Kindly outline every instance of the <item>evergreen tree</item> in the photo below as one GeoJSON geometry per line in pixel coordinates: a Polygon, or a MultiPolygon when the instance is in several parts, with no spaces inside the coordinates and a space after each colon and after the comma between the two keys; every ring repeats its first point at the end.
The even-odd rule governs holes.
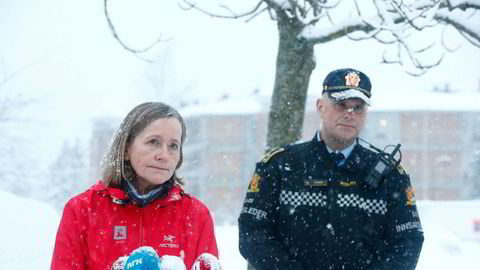
{"type": "Polygon", "coordinates": [[[51,203],[56,209],[62,209],[67,201],[73,196],[82,192],[91,184],[88,178],[88,171],[85,152],[79,141],[77,140],[73,143],[65,142],[58,157],[50,167],[50,173],[51,177],[46,187],[47,188],[45,199],[51,203]]]}

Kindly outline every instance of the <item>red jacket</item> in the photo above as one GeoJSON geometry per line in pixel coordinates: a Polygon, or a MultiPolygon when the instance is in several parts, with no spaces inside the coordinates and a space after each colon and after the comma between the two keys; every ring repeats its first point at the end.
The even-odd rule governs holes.
{"type": "Polygon", "coordinates": [[[218,253],[211,215],[205,205],[195,198],[183,192],[180,187],[175,185],[165,198],[155,200],[143,208],[131,203],[125,203],[126,196],[123,190],[114,188],[108,188],[100,181],[85,192],[73,198],[66,204],[57,234],[51,268],[53,270],[108,270],[118,257],[127,255],[136,248],[143,246],[150,246],[154,248],[159,256],[168,255],[180,256],[184,253],[184,261],[187,269],[191,269],[194,260],[205,251],[218,257],[218,253]]]}

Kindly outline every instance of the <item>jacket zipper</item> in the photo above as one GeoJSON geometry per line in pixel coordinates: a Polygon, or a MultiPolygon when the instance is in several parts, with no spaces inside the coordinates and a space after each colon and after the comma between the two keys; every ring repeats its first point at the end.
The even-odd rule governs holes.
{"type": "Polygon", "coordinates": [[[140,246],[144,245],[143,244],[144,238],[143,221],[143,212],[141,208],[140,210],[140,246]]]}
{"type": "Polygon", "coordinates": [[[328,261],[328,265],[332,266],[332,252],[334,249],[334,242],[335,234],[333,224],[333,215],[332,213],[336,210],[334,209],[335,205],[335,189],[333,188],[334,182],[334,175],[332,175],[328,180],[328,189],[327,193],[329,206],[328,209],[328,215],[329,217],[327,227],[328,233],[330,233],[330,237],[329,238],[330,240],[328,246],[330,255],[328,261]]]}

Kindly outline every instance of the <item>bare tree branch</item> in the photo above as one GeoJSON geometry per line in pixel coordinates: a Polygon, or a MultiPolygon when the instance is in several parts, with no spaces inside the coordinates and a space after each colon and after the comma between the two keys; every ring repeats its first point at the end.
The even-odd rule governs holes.
{"type": "Polygon", "coordinates": [[[387,59],[386,53],[387,55],[387,50],[384,50],[382,57],[382,63],[387,64],[397,64],[402,65],[400,54],[400,50],[397,50],[397,58],[395,60],[391,60],[387,59]]]}
{"type": "Polygon", "coordinates": [[[276,1],[272,0],[263,0],[263,2],[264,2],[270,7],[277,12],[281,12],[284,8],[285,7],[280,6],[276,1]]]}
{"type": "Polygon", "coordinates": [[[276,21],[277,19],[276,11],[272,8],[269,7],[267,10],[271,19],[271,20],[276,21]]]}
{"type": "Polygon", "coordinates": [[[469,23],[467,22],[459,16],[455,16],[450,13],[444,9],[436,11],[435,18],[437,20],[453,26],[462,34],[467,34],[468,38],[466,37],[469,42],[475,46],[480,48],[479,44],[480,42],[480,32],[473,27],[469,27],[469,23]]]}
{"type": "Polygon", "coordinates": [[[412,9],[412,7],[402,4],[397,4],[394,2],[389,2],[394,9],[401,17],[405,18],[406,22],[413,28],[418,31],[420,31],[424,28],[434,26],[435,24],[432,25],[428,24],[418,24],[416,20],[423,19],[426,21],[430,22],[433,20],[427,18],[426,14],[429,12],[433,14],[436,8],[437,10],[439,6],[439,2],[433,2],[430,4],[419,5],[412,9]]]}
{"type": "Polygon", "coordinates": [[[377,29],[370,24],[366,23],[363,19],[359,18],[355,18],[342,23],[338,23],[334,26],[318,31],[322,34],[311,35],[308,33],[309,29],[305,29],[301,35],[301,38],[305,38],[314,43],[325,43],[336,39],[344,36],[350,33],[357,31],[362,31],[366,33],[370,32],[377,29]]]}
{"type": "Polygon", "coordinates": [[[9,82],[25,72],[29,69],[41,63],[46,59],[55,53],[53,52],[55,51],[50,51],[34,59],[19,69],[11,73],[6,75],[1,81],[0,79],[0,89],[9,82]]]}
{"type": "Polygon", "coordinates": [[[373,38],[383,44],[389,44],[394,42],[396,41],[387,42],[381,41],[377,38],[375,37],[383,30],[379,29],[376,29],[368,33],[364,33],[364,36],[356,37],[353,36],[352,33],[349,33],[345,35],[347,38],[353,41],[360,41],[369,39],[373,38]]]}
{"type": "MultiPolygon", "coordinates": [[[[436,26],[440,23],[454,26],[469,42],[478,47],[480,43],[480,32],[474,27],[473,18],[468,22],[467,13],[461,9],[477,9],[480,7],[471,1],[467,1],[463,4],[458,4],[454,7],[450,5],[448,9],[444,0],[438,0],[415,2],[410,5],[403,1],[387,1],[375,0],[374,5],[377,10],[377,16],[365,17],[360,8],[360,2],[354,1],[355,10],[358,17],[345,19],[340,22],[334,22],[327,9],[325,13],[332,26],[324,28],[319,28],[314,25],[306,25],[299,37],[304,38],[316,44],[328,42],[338,38],[345,37],[355,41],[363,40],[372,38],[384,44],[391,44],[395,42],[399,44],[398,50],[405,50],[405,54],[416,69],[420,70],[420,73],[415,73],[415,75],[423,74],[426,70],[439,64],[443,58],[443,55],[438,57],[432,64],[426,64],[418,60],[420,55],[430,49],[432,45],[416,51],[412,49],[407,39],[413,34],[412,29],[416,32],[436,26]],[[392,39],[384,39],[386,33],[392,34],[392,39]],[[361,33],[365,35],[358,35],[361,33]]],[[[388,63],[393,62],[384,57],[383,62],[388,63]]],[[[405,64],[399,60],[395,60],[394,63],[405,64]]],[[[443,42],[442,47],[447,48],[443,42]]],[[[402,57],[401,52],[398,56],[402,57]]],[[[472,14],[468,14],[472,18],[472,14]]]]}
{"type": "Polygon", "coordinates": [[[423,63],[421,65],[417,66],[417,69],[421,71],[417,73],[414,72],[411,72],[407,70],[405,72],[413,76],[420,76],[424,74],[430,69],[437,66],[442,62],[444,57],[444,53],[442,53],[441,57],[438,58],[437,61],[431,64],[427,64],[423,63]]]}
{"type": "Polygon", "coordinates": [[[480,47],[480,42],[477,40],[468,35],[464,32],[459,32],[463,37],[473,45],[477,47],[480,47]]]}
{"type": "MultiPolygon", "coordinates": [[[[379,41],[381,40],[377,38],[377,36],[382,30],[381,28],[377,28],[377,29],[373,31],[370,33],[364,33],[366,34],[362,37],[354,37],[349,33],[345,35],[351,40],[354,41],[359,41],[368,39],[373,38],[379,41]]],[[[358,17],[363,18],[361,10],[357,0],[354,1],[354,2],[358,17]]],[[[364,23],[371,26],[371,27],[375,27],[365,20],[363,20],[364,23]]],[[[386,44],[386,42],[381,41],[382,44],[386,44]]],[[[377,10],[378,12],[378,8],[377,6],[377,10]]]]}
{"type": "Polygon", "coordinates": [[[343,0],[336,0],[332,2],[334,3],[328,4],[325,3],[329,1],[317,1],[319,0],[315,1],[317,6],[321,8],[328,9],[332,9],[337,7],[342,1],[343,0]]]}
{"type": "Polygon", "coordinates": [[[168,39],[164,39],[161,34],[153,43],[152,43],[148,46],[142,49],[134,49],[125,44],[119,36],[113,23],[110,18],[110,16],[108,12],[108,0],[104,0],[104,10],[105,16],[112,34],[114,37],[124,49],[132,53],[138,57],[140,59],[149,63],[153,63],[155,61],[146,58],[140,55],[141,54],[147,52],[157,45],[159,43],[163,41],[168,41],[168,39]]]}
{"type": "Polygon", "coordinates": [[[268,9],[268,6],[264,8],[257,11],[256,13],[252,14],[252,16],[246,19],[245,22],[249,22],[253,20],[255,18],[262,13],[266,11],[268,11],[269,7],[268,9]]]}
{"type": "Polygon", "coordinates": [[[458,45],[454,48],[451,48],[446,44],[445,39],[445,35],[446,31],[449,26],[448,25],[444,25],[446,26],[442,29],[441,42],[441,43],[444,49],[449,52],[453,52],[459,49],[460,47],[460,45],[456,44],[458,45]]]}
{"type": "Polygon", "coordinates": [[[446,0],[446,5],[450,11],[455,9],[459,9],[464,11],[467,9],[471,8],[476,10],[480,10],[480,2],[476,1],[476,2],[471,1],[467,1],[461,2],[456,1],[456,5],[452,5],[451,0],[446,0]]]}
{"type": "Polygon", "coordinates": [[[30,105],[37,103],[43,99],[43,97],[30,98],[26,99],[13,98],[7,96],[0,99],[0,123],[14,122],[18,123],[19,122],[32,122],[32,119],[23,119],[16,116],[12,117],[8,117],[8,112],[15,110],[17,111],[21,108],[24,108],[30,105]]]}
{"type": "Polygon", "coordinates": [[[393,61],[386,61],[385,54],[383,58],[385,63],[397,63],[403,66],[401,52],[405,51],[410,61],[414,67],[416,72],[407,71],[409,70],[404,71],[413,76],[418,76],[422,75],[428,71],[429,69],[439,65],[442,61],[444,56],[444,52],[435,62],[429,64],[421,62],[416,55],[426,51],[431,48],[435,44],[431,44],[423,48],[415,50],[409,45],[403,37],[397,35],[398,46],[397,51],[397,55],[398,59],[393,61]]]}
{"type": "MultiPolygon", "coordinates": [[[[228,6],[220,5],[229,14],[219,14],[206,10],[190,0],[182,0],[183,5],[179,4],[184,10],[193,9],[215,18],[235,19],[247,17],[246,21],[250,21],[267,10],[272,20],[277,20],[281,18],[287,18],[283,24],[299,24],[294,27],[304,27],[298,36],[299,40],[306,40],[314,44],[329,42],[342,37],[346,37],[354,41],[369,39],[374,39],[383,44],[391,44],[397,42],[400,50],[406,50],[408,57],[414,66],[421,69],[421,64],[414,56],[428,50],[413,51],[407,41],[411,30],[418,32],[426,28],[433,27],[441,23],[454,26],[469,42],[480,48],[480,32],[473,27],[473,23],[467,23],[465,18],[466,12],[460,15],[452,13],[470,10],[476,11],[480,10],[480,5],[478,1],[466,0],[462,1],[442,0],[409,1],[397,0],[374,0],[373,4],[377,11],[375,15],[367,17],[363,14],[360,5],[363,1],[353,0],[355,10],[358,16],[354,18],[350,17],[340,22],[334,22],[329,11],[337,8],[343,0],[287,0],[283,1],[269,0],[259,0],[254,7],[245,12],[237,13],[228,6]],[[327,28],[319,29],[316,23],[325,17],[331,22],[332,26],[327,28]],[[262,8],[263,3],[266,7],[262,8]]],[[[109,16],[107,6],[107,0],[104,0],[107,21],[114,36],[125,49],[137,55],[145,52],[162,40],[161,37],[151,45],[142,50],[134,50],[122,42],[109,16]]],[[[446,51],[451,51],[446,47],[443,41],[442,45],[446,51]]]]}
{"type": "Polygon", "coordinates": [[[391,40],[387,40],[386,38],[381,38],[380,35],[384,31],[381,31],[372,36],[373,40],[374,39],[378,42],[385,45],[389,45],[393,44],[397,42],[395,38],[391,38],[391,40]]]}
{"type": "Polygon", "coordinates": [[[314,0],[307,0],[306,3],[307,1],[310,5],[312,9],[312,11],[315,17],[319,15],[320,13],[321,15],[322,9],[322,8],[318,2],[314,0]]]}
{"type": "MultiPolygon", "coordinates": [[[[227,10],[228,10],[231,15],[226,15],[216,14],[198,6],[194,3],[191,2],[187,0],[183,0],[183,1],[187,6],[188,7],[181,6],[179,3],[179,5],[182,9],[187,10],[194,9],[202,13],[214,18],[232,19],[236,19],[245,17],[253,15],[254,17],[258,15],[256,13],[259,9],[263,1],[259,1],[255,6],[255,7],[248,11],[243,13],[237,14],[234,12],[228,7],[224,5],[219,6],[227,10]]],[[[260,10],[263,12],[265,9],[260,10]]]]}

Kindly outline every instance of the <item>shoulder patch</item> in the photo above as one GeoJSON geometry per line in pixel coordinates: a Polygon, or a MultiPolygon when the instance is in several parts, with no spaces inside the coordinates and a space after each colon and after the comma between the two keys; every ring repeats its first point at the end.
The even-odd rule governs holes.
{"type": "Polygon", "coordinates": [[[285,148],[279,147],[278,148],[274,148],[267,152],[262,158],[260,162],[262,163],[266,163],[267,162],[275,155],[281,152],[285,151],[285,148]]]}
{"type": "Polygon", "coordinates": [[[410,186],[408,187],[407,187],[405,191],[406,195],[406,204],[407,206],[411,206],[416,205],[416,201],[414,193],[414,189],[410,186]]]}
{"type": "Polygon", "coordinates": [[[248,187],[248,192],[259,192],[260,190],[260,183],[261,177],[255,172],[252,177],[252,178],[248,187]]]}

